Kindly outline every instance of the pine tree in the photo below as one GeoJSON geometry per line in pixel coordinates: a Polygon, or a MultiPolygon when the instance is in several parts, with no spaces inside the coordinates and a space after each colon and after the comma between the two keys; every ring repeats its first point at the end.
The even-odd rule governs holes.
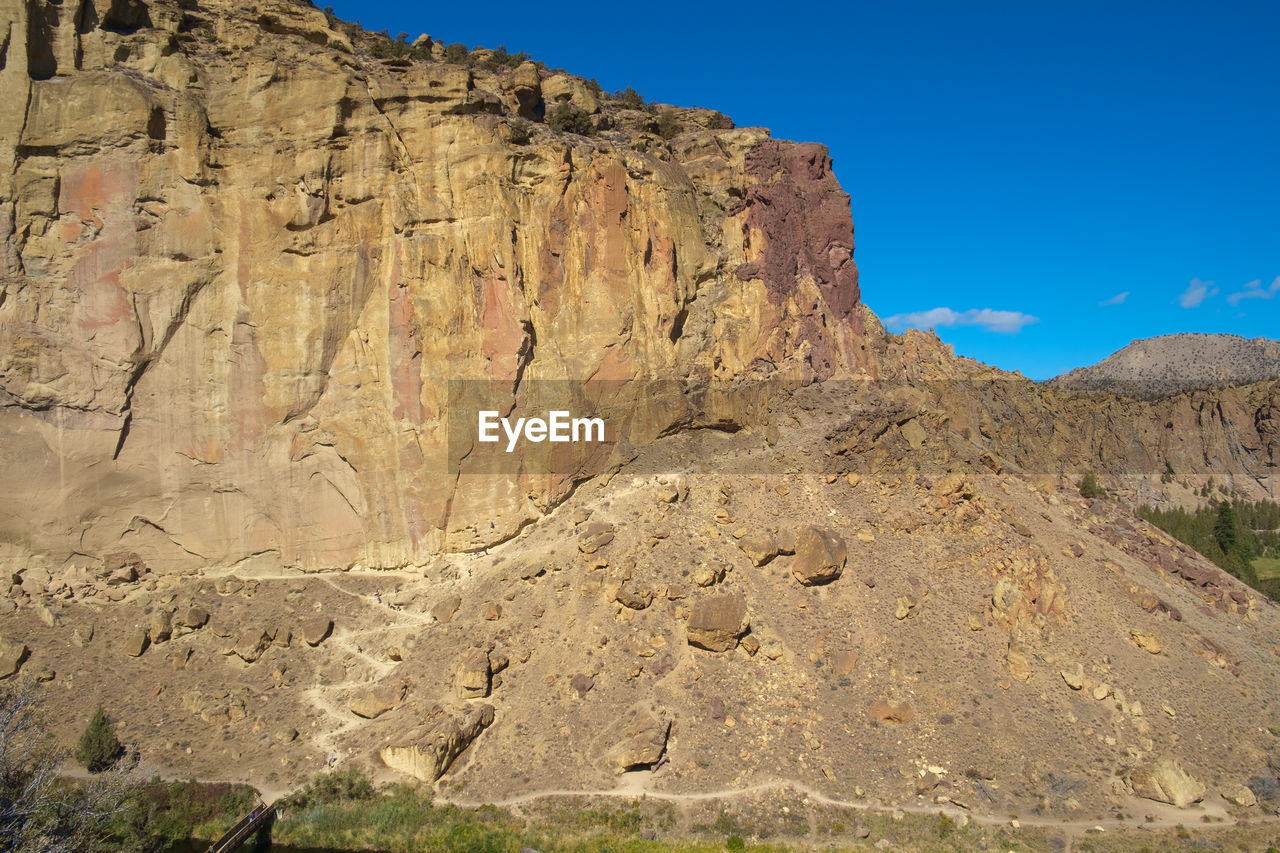
{"type": "Polygon", "coordinates": [[[1078,484],[1079,491],[1082,497],[1089,498],[1103,497],[1106,493],[1099,484],[1094,473],[1090,471],[1085,473],[1078,484]]]}
{"type": "Polygon", "coordinates": [[[115,762],[121,751],[121,746],[114,732],[114,722],[105,713],[100,704],[79,740],[74,755],[75,759],[88,770],[95,773],[107,769],[115,762]]]}
{"type": "Polygon", "coordinates": [[[1225,501],[1219,504],[1217,517],[1214,527],[1214,535],[1217,542],[1224,554],[1229,554],[1238,549],[1239,541],[1237,530],[1236,514],[1230,503],[1225,501]]]}

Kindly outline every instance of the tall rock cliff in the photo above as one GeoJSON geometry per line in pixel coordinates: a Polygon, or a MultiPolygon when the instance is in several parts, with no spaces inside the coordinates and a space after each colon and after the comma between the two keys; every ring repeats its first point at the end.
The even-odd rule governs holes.
{"type": "Polygon", "coordinates": [[[867,369],[848,197],[839,189],[824,147],[774,141],[761,129],[725,129],[719,115],[678,110],[679,135],[657,134],[652,114],[598,98],[581,80],[535,67],[470,67],[429,58],[374,60],[317,8],[287,2],[231,3],[224,0],[3,0],[0,4],[0,212],[0,460],[8,480],[0,498],[0,538],[15,555],[41,552],[54,560],[132,550],[158,570],[255,560],[304,568],[404,565],[507,538],[565,496],[579,480],[615,465],[627,448],[570,451],[553,466],[492,473],[469,470],[471,445],[451,420],[450,381],[471,380],[503,411],[535,411],[548,380],[599,381],[593,414],[627,426],[631,442],[687,426],[742,426],[754,413],[692,404],[685,388],[781,374],[800,382],[867,369]],[[586,116],[598,132],[590,137],[553,131],[540,117],[561,103],[586,116]],[[670,395],[654,395],[653,382],[677,382],[670,395]]]}

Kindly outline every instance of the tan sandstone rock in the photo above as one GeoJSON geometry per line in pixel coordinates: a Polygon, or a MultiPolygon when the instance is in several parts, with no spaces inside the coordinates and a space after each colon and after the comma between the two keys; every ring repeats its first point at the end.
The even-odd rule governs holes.
{"type": "Polygon", "coordinates": [[[791,565],[791,572],[796,579],[806,586],[828,583],[838,578],[843,571],[847,557],[847,548],[843,539],[835,532],[813,526],[805,526],[797,532],[794,556],[791,565]]]}
{"type": "Polygon", "coordinates": [[[494,721],[494,708],[485,703],[451,703],[438,705],[431,709],[418,727],[382,747],[378,754],[387,766],[426,782],[434,782],[444,774],[455,759],[494,721]]]}
{"type": "Polygon", "coordinates": [[[747,632],[750,626],[745,599],[739,593],[727,593],[719,595],[699,598],[694,602],[686,627],[688,644],[711,651],[730,651],[737,646],[739,638],[747,632]]]}

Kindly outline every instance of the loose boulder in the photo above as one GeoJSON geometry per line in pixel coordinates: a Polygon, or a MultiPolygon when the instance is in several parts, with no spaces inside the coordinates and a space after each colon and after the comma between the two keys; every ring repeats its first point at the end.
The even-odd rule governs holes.
{"type": "Polygon", "coordinates": [[[139,630],[131,634],[127,639],[125,643],[125,650],[126,654],[132,657],[138,657],[142,655],[148,647],[150,643],[147,632],[139,630]]]}
{"type": "Polygon", "coordinates": [[[592,554],[611,543],[614,539],[615,531],[614,525],[606,522],[590,522],[578,540],[579,550],[585,554],[592,554]]]}
{"type": "Polygon", "coordinates": [[[670,720],[661,712],[650,706],[640,706],[629,711],[618,724],[612,739],[614,744],[606,753],[603,760],[606,767],[617,775],[637,767],[650,767],[659,761],[665,751],[670,727],[670,720]]]}
{"type": "Polygon", "coordinates": [[[775,558],[779,552],[778,544],[773,535],[767,532],[759,532],[745,536],[738,540],[738,545],[756,567],[765,565],[775,558]]]}
{"type": "Polygon", "coordinates": [[[404,683],[393,684],[383,685],[357,694],[349,700],[348,707],[355,715],[368,719],[374,719],[395,707],[405,696],[408,688],[404,683]]]}
{"type": "Polygon", "coordinates": [[[802,584],[808,586],[830,583],[841,575],[847,559],[847,547],[842,537],[832,531],[812,526],[807,526],[797,531],[794,557],[791,568],[793,576],[802,584]]]}
{"type": "Polygon", "coordinates": [[[455,672],[455,688],[457,696],[464,699],[473,698],[483,698],[488,696],[491,688],[492,668],[488,654],[481,650],[473,650],[462,657],[455,672]]]}
{"type": "Polygon", "coordinates": [[[882,699],[872,704],[869,709],[869,714],[877,720],[904,723],[910,722],[914,717],[914,707],[908,702],[895,703],[882,699]]]}
{"type": "Polygon", "coordinates": [[[430,613],[435,620],[442,623],[449,622],[460,607],[461,603],[461,598],[455,595],[447,597],[436,604],[431,608],[430,613]]]}
{"type": "Polygon", "coordinates": [[[697,599],[694,604],[686,627],[688,644],[714,652],[730,651],[736,647],[740,638],[748,632],[750,626],[745,599],[737,592],[697,599]]]}
{"type": "Polygon", "coordinates": [[[180,626],[188,630],[198,630],[208,623],[209,617],[209,613],[201,607],[192,606],[185,611],[178,622],[180,626]]]}
{"type": "Polygon", "coordinates": [[[454,761],[495,718],[492,705],[480,703],[451,703],[437,705],[429,712],[423,722],[406,736],[384,746],[379,753],[384,763],[391,768],[430,783],[440,778],[454,761]]]}
{"type": "Polygon", "coordinates": [[[247,663],[254,663],[271,644],[271,638],[266,632],[260,629],[253,629],[243,633],[231,651],[247,663]]]}
{"type": "Polygon", "coordinates": [[[158,610],[151,615],[148,630],[148,639],[153,644],[163,643],[171,638],[173,630],[172,613],[168,610],[158,610]]]}
{"type": "Polygon", "coordinates": [[[329,636],[333,629],[333,621],[326,617],[318,616],[305,620],[299,627],[300,633],[303,639],[308,645],[313,647],[317,646],[329,636]]]}
{"type": "Polygon", "coordinates": [[[28,656],[28,649],[25,644],[0,636],[0,679],[6,678],[17,673],[28,656]]]}
{"type": "Polygon", "coordinates": [[[1179,808],[1185,808],[1202,799],[1206,791],[1205,786],[1185,771],[1175,759],[1163,758],[1149,766],[1136,769],[1131,773],[1129,779],[1134,795],[1158,802],[1167,803],[1179,808]]]}

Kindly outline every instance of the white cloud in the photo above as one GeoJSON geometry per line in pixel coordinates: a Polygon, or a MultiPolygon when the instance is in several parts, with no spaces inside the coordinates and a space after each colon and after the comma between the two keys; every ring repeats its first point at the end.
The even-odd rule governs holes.
{"type": "Polygon", "coordinates": [[[1019,332],[1024,326],[1039,322],[1039,318],[1021,312],[988,309],[970,309],[959,313],[948,307],[939,307],[925,311],[904,313],[886,318],[885,323],[892,329],[900,331],[906,328],[929,329],[958,326],[977,326],[991,332],[1010,334],[1019,332]]]}
{"type": "Polygon", "coordinates": [[[1244,285],[1244,290],[1239,292],[1228,295],[1227,300],[1230,305],[1238,306],[1241,301],[1249,299],[1273,299],[1280,291],[1280,275],[1265,290],[1260,280],[1251,281],[1244,285]]]}
{"type": "Polygon", "coordinates": [[[1125,302],[1130,294],[1130,291],[1124,291],[1112,297],[1099,302],[1098,305],[1101,307],[1121,305],[1125,302]]]}
{"type": "Polygon", "coordinates": [[[1197,278],[1193,278],[1186,289],[1179,298],[1179,304],[1186,309],[1197,307],[1207,299],[1219,293],[1219,288],[1211,281],[1205,282],[1197,278]]]}

